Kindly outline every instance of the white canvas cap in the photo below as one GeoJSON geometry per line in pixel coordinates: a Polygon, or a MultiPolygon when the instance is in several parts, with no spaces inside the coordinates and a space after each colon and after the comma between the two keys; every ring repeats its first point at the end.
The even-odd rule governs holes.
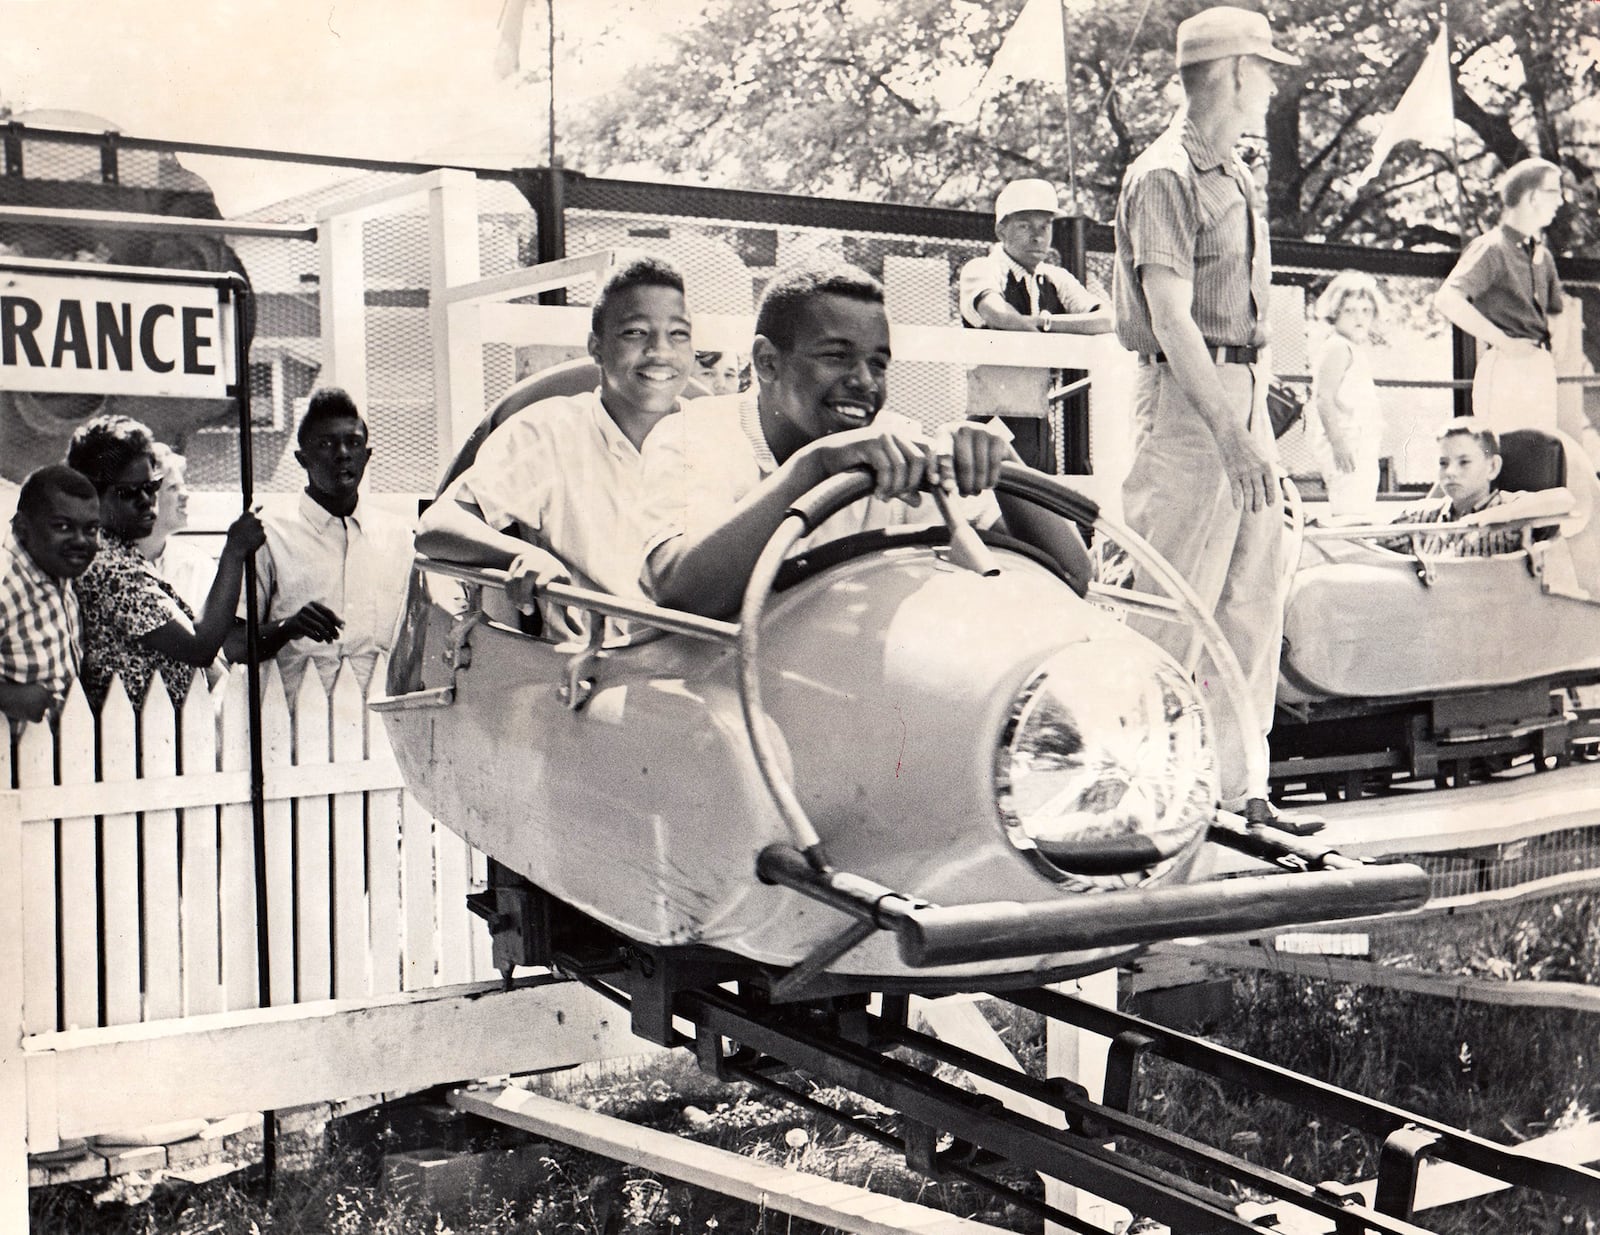
{"type": "Polygon", "coordinates": [[[995,217],[998,222],[1013,214],[1033,211],[1049,213],[1054,217],[1063,217],[1064,212],[1059,209],[1055,188],[1046,180],[1029,178],[1011,181],[1000,191],[995,204],[995,217]]]}

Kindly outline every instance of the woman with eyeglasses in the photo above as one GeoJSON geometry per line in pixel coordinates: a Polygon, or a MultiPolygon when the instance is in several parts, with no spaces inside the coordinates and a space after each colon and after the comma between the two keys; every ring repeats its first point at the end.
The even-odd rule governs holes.
{"type": "Polygon", "coordinates": [[[74,432],[66,462],[92,480],[100,496],[101,546],[94,562],[77,583],[83,627],[83,663],[80,676],[90,701],[99,708],[115,675],[137,708],[141,705],[152,677],[159,672],[173,703],[182,704],[196,668],[204,668],[214,661],[232,624],[247,558],[264,542],[262,527],[254,512],[242,513],[230,526],[211,586],[199,617],[141,553],[136,544],[154,530],[161,481],[148,428],[127,416],[94,416],[74,432]]]}

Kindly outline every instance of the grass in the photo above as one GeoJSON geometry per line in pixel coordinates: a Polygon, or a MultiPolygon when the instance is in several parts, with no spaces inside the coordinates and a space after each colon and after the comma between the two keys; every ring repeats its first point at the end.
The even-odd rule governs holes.
{"type": "MultiPolygon", "coordinates": [[[[1561,1009],[1496,1007],[1266,973],[1236,977],[1233,1008],[1207,1035],[1250,1054],[1502,1143],[1515,1143],[1588,1121],[1600,1105],[1600,1017],[1561,1009]]],[[[1571,897],[1505,908],[1482,915],[1386,924],[1373,940],[1377,955],[1429,971],[1506,978],[1600,983],[1600,906],[1593,897],[1571,897]]],[[[1221,1084],[1159,1063],[1145,1071],[1140,1112],[1166,1125],[1307,1181],[1370,1179],[1376,1172],[1376,1144],[1361,1134],[1309,1120],[1279,1103],[1240,1094],[1221,1084]]],[[[1502,1235],[1506,1232],[1594,1231],[1597,1216],[1520,1189],[1426,1214],[1422,1225],[1453,1235],[1502,1235]]]]}
{"type": "MultiPolygon", "coordinates": [[[[407,1125],[404,1107],[359,1116],[340,1130],[308,1171],[282,1175],[272,1196],[239,1179],[192,1188],[158,1188],[140,1203],[95,1203],[93,1189],[68,1186],[34,1192],[31,1202],[34,1235],[612,1235],[823,1235],[824,1228],[557,1145],[534,1149],[542,1179],[520,1197],[484,1199],[444,1219],[383,1191],[377,1165],[384,1151],[437,1142],[438,1128],[407,1125]]],[[[1502,1142],[1517,1142],[1584,1121],[1600,1107],[1600,1017],[1559,1010],[1491,1007],[1266,973],[1234,977],[1232,1006],[1205,1034],[1250,1054],[1502,1142]]],[[[965,1185],[915,1176],[891,1150],[747,1085],[724,1085],[700,1072],[686,1052],[676,1052],[627,1066],[598,1066],[532,1079],[529,1086],[551,1096],[781,1165],[841,1180],[1013,1230],[1038,1230],[1039,1220],[965,1185]]],[[[1387,923],[1372,933],[1379,959],[1441,973],[1600,983],[1600,899],[1574,896],[1477,914],[1387,923]]],[[[1307,1181],[1369,1179],[1375,1172],[1376,1146],[1365,1136],[1152,1060],[1143,1071],[1137,1112],[1167,1127],[1307,1181]]],[[[1521,1189],[1423,1215],[1422,1225],[1453,1235],[1597,1231],[1595,1217],[1521,1189]]],[[[1005,1006],[991,1012],[1003,1039],[1036,1075],[1043,1072],[1043,1025],[1036,1016],[1005,1006]]],[[[850,1123],[894,1130],[894,1113],[838,1089],[811,1086],[809,1095],[842,1109],[850,1123]]],[[[526,1143],[526,1137],[468,1122],[450,1147],[471,1149],[526,1143]]],[[[1037,1180],[1017,1173],[1006,1181],[1038,1197],[1037,1180]]]]}

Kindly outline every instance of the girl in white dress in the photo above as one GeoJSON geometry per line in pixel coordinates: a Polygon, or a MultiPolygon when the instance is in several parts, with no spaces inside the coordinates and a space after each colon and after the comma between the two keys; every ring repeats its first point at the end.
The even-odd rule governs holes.
{"type": "Polygon", "coordinates": [[[1368,516],[1376,500],[1383,421],[1382,411],[1371,373],[1368,353],[1372,326],[1380,315],[1385,300],[1374,279],[1365,273],[1345,271],[1334,278],[1317,302],[1317,315],[1330,326],[1313,359],[1313,384],[1307,419],[1307,436],[1325,484],[1332,516],[1368,516]]]}

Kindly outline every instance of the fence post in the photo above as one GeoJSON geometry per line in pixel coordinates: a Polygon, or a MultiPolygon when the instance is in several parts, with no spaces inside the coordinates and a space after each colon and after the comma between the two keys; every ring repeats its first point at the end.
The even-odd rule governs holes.
{"type": "MultiPolygon", "coordinates": [[[[1060,472],[1069,475],[1086,475],[1092,473],[1090,391],[1082,390],[1062,399],[1060,417],[1060,472]]],[[[1065,237],[1065,244],[1060,246],[1065,267],[1081,283],[1087,284],[1087,217],[1074,216],[1058,222],[1056,226],[1057,237],[1065,237]]],[[[1088,376],[1088,370],[1062,370],[1062,380],[1069,384],[1088,376]]]]}
{"type": "Polygon", "coordinates": [[[449,303],[449,289],[476,281],[480,276],[478,195],[476,178],[469,172],[448,168],[438,173],[438,183],[427,194],[430,236],[429,323],[433,346],[433,372],[441,464],[473,429],[485,411],[485,397],[479,305],[449,303]]]}
{"type": "MultiPolygon", "coordinates": [[[[1457,381],[1470,381],[1475,375],[1477,360],[1477,340],[1458,326],[1451,325],[1452,358],[1452,378],[1457,381]]],[[[1454,415],[1460,417],[1472,415],[1472,390],[1467,387],[1457,387],[1452,392],[1454,415]]]]}
{"type": "Polygon", "coordinates": [[[22,1048],[24,1032],[24,944],[22,828],[19,793],[0,790],[0,1230],[26,1231],[28,1223],[27,1112],[26,1078],[22,1048]]]}

